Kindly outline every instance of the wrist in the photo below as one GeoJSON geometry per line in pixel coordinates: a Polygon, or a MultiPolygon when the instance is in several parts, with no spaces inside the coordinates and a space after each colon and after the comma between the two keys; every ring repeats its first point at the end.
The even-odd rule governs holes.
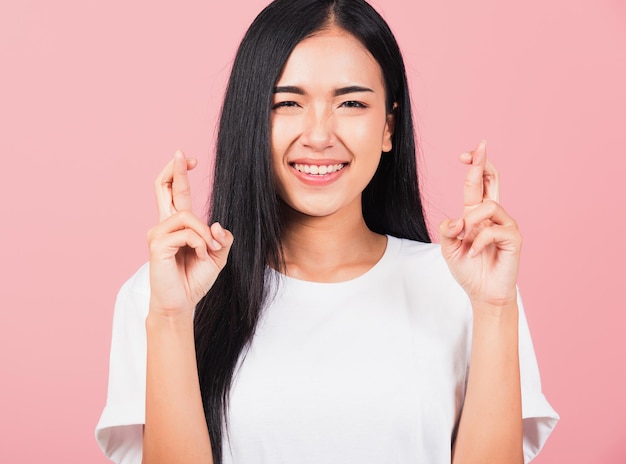
{"type": "Polygon", "coordinates": [[[480,315],[480,316],[495,317],[500,318],[509,315],[513,315],[517,316],[519,310],[516,297],[512,299],[504,299],[495,301],[471,300],[472,309],[475,316],[480,315]]]}
{"type": "Polygon", "coordinates": [[[193,328],[193,309],[166,310],[151,301],[146,321],[147,328],[167,327],[178,328],[193,328]]]}

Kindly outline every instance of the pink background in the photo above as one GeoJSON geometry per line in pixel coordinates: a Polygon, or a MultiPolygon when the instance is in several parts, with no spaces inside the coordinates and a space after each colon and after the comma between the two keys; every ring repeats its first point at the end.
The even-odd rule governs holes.
{"type": "MultiPolygon", "coordinates": [[[[200,159],[200,168],[193,175],[197,211],[202,212],[208,187],[206,172],[213,142],[216,114],[237,41],[266,0],[219,2],[192,1],[162,2],[112,0],[105,2],[24,0],[0,5],[0,67],[1,238],[0,411],[0,462],[104,462],[92,434],[105,400],[112,308],[117,288],[148,258],[144,234],[156,219],[151,182],[177,147],[200,159]]],[[[542,372],[545,394],[563,417],[537,463],[622,463],[626,461],[625,304],[618,292],[624,288],[626,147],[626,4],[619,0],[533,0],[515,3],[492,0],[423,2],[380,0],[374,2],[395,30],[408,66],[423,148],[422,174],[426,179],[426,200],[432,224],[460,212],[463,171],[455,157],[484,137],[503,178],[503,203],[518,220],[526,239],[520,282],[542,372]]]]}

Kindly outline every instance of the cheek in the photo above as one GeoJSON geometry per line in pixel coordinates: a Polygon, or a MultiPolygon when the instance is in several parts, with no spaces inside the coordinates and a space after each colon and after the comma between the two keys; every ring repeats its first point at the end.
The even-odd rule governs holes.
{"type": "Polygon", "coordinates": [[[274,163],[280,163],[285,153],[295,138],[296,131],[296,127],[294,127],[294,121],[290,120],[287,118],[276,118],[271,121],[270,132],[270,138],[272,158],[274,163]]]}
{"type": "Polygon", "coordinates": [[[384,127],[384,120],[382,123],[379,118],[373,116],[361,118],[357,117],[344,119],[341,123],[337,125],[337,133],[348,148],[356,154],[372,154],[376,156],[380,155],[382,150],[382,146],[384,127]]]}

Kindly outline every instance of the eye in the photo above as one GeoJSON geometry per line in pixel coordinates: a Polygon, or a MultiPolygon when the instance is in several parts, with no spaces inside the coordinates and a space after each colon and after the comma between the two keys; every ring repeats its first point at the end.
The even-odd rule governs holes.
{"type": "Polygon", "coordinates": [[[350,101],[346,101],[341,104],[342,107],[351,108],[367,108],[367,105],[361,102],[352,100],[350,101]]]}
{"type": "Polygon", "coordinates": [[[282,101],[275,103],[272,107],[272,109],[287,108],[293,108],[300,107],[300,106],[297,102],[293,101],[282,101]]]}

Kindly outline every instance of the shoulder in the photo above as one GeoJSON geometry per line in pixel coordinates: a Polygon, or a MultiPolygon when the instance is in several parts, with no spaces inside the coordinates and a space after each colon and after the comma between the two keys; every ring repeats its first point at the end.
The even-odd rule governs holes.
{"type": "Polygon", "coordinates": [[[442,255],[441,248],[439,244],[421,242],[389,236],[387,270],[397,280],[403,282],[408,291],[420,298],[428,298],[439,303],[450,302],[457,305],[467,306],[467,297],[464,291],[452,275],[447,264],[442,255]]]}
{"type": "Polygon", "coordinates": [[[115,305],[111,343],[107,400],[96,429],[96,440],[103,451],[113,462],[140,462],[142,446],[142,425],[145,421],[145,394],[146,348],[145,318],[148,312],[150,295],[149,278],[149,264],[144,264],[122,285],[118,293],[115,305]]]}
{"type": "Polygon", "coordinates": [[[390,254],[395,266],[399,266],[406,272],[416,272],[421,276],[429,276],[432,278],[450,279],[454,280],[442,255],[440,245],[435,243],[426,243],[392,236],[388,236],[388,245],[390,254]]]}
{"type": "Polygon", "coordinates": [[[136,294],[149,296],[150,292],[149,273],[150,273],[149,266],[149,262],[146,262],[124,283],[120,289],[120,294],[136,294]]]}
{"type": "Polygon", "coordinates": [[[388,236],[388,242],[389,246],[397,248],[403,256],[417,256],[435,259],[441,257],[440,245],[435,243],[428,243],[392,236],[388,236]]]}
{"type": "Polygon", "coordinates": [[[115,307],[115,319],[119,319],[125,313],[132,313],[141,319],[146,317],[149,307],[150,290],[149,269],[149,263],[145,263],[122,285],[117,295],[115,307]]]}

